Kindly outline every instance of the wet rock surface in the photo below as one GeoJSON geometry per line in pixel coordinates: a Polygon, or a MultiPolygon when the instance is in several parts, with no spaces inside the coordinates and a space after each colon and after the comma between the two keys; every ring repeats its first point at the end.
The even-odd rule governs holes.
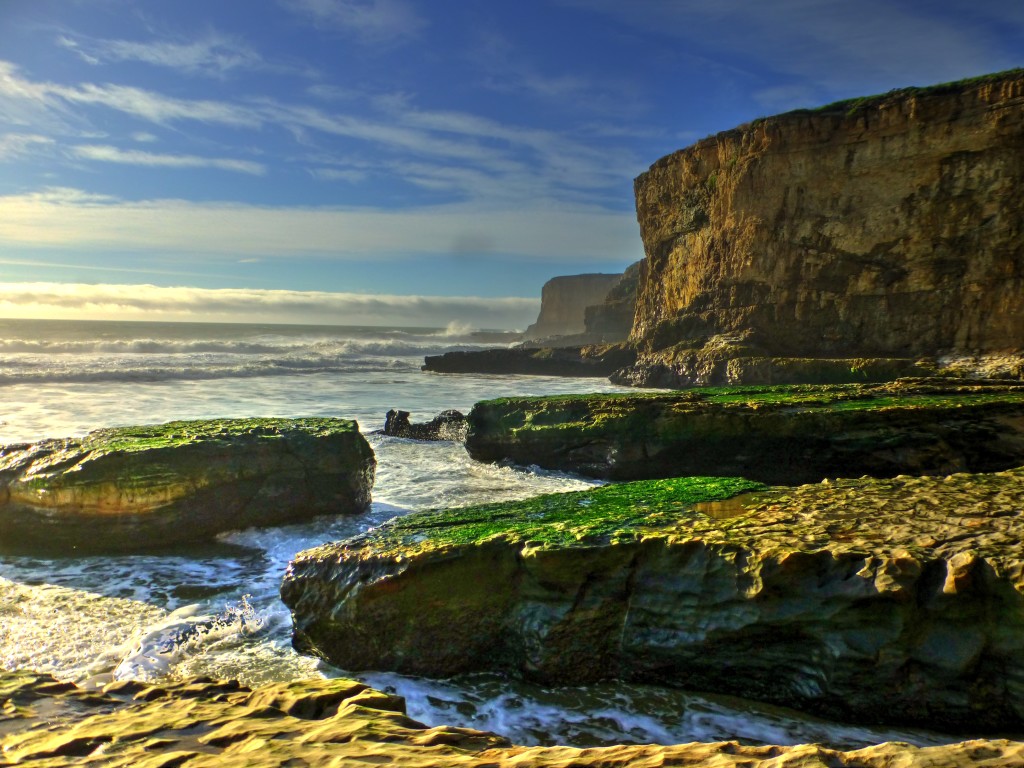
{"type": "Polygon", "coordinates": [[[456,410],[445,410],[427,422],[419,423],[410,422],[410,412],[393,409],[387,412],[382,434],[389,436],[420,440],[433,441],[440,440],[461,441],[465,439],[467,424],[465,415],[456,410]]]}
{"type": "Polygon", "coordinates": [[[0,451],[0,541],[3,548],[67,551],[133,551],[209,539],[221,531],[302,521],[318,515],[361,512],[368,508],[375,467],[373,452],[353,421],[324,418],[300,419],[225,419],[97,430],[83,437],[7,446],[0,451]]]}
{"type": "Polygon", "coordinates": [[[992,382],[953,382],[942,379],[909,379],[880,385],[807,385],[694,389],[669,393],[579,395],[493,400],[476,404],[469,416],[467,451],[481,462],[506,460],[617,480],[696,475],[735,475],[778,484],[813,482],[829,477],[886,476],[998,470],[1024,464],[1024,385],[992,382]]]}
{"type": "Polygon", "coordinates": [[[259,767],[289,765],[326,766],[368,765],[443,766],[593,767],[686,765],[728,768],[889,768],[894,765],[908,768],[1017,765],[1024,761],[1024,743],[1005,740],[976,740],[946,746],[919,748],[893,742],[846,753],[813,745],[789,747],[746,746],[733,742],[668,746],[622,746],[588,749],[564,747],[518,747],[493,734],[461,728],[425,726],[407,717],[400,697],[383,694],[352,680],[307,680],[249,689],[236,683],[196,679],[161,684],[117,683],[101,691],[87,692],[42,674],[0,672],[0,759],[6,764],[61,768],[65,766],[103,766],[111,768],[150,768],[174,766],[259,767]]]}
{"type": "Polygon", "coordinates": [[[623,345],[553,347],[496,349],[448,352],[442,355],[426,356],[423,370],[441,373],[515,374],[584,377],[606,377],[635,360],[635,354],[623,345]]]}
{"type": "Polygon", "coordinates": [[[848,480],[795,487],[746,490],[738,478],[647,481],[515,502],[412,515],[353,539],[301,552],[288,568],[281,594],[293,613],[296,646],[348,669],[373,668],[436,676],[486,669],[504,670],[544,683],[577,683],[609,678],[656,683],[740,695],[827,716],[873,724],[916,725],[961,733],[1024,733],[1024,532],[1024,468],[992,474],[848,480]]]}

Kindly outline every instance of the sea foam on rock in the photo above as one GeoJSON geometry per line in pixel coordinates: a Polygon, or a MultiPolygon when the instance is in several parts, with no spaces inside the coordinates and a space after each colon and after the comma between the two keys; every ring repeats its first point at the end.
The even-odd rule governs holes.
{"type": "Polygon", "coordinates": [[[526,500],[411,515],[360,536],[300,553],[288,567],[281,594],[293,613],[295,645],[346,669],[382,669],[436,677],[486,670],[507,671],[541,683],[574,684],[612,678],[741,695],[826,716],[872,724],[920,726],[960,733],[1021,732],[1024,727],[1024,536],[1024,468],[999,473],[940,477],[844,480],[804,486],[768,488],[736,478],[689,478],[629,483],[526,500]]]}
{"type": "Polygon", "coordinates": [[[368,508],[375,467],[374,454],[354,421],[328,418],[281,419],[262,418],[172,422],[159,425],[100,429],[80,438],[53,439],[4,447],[0,455],[0,541],[5,547],[76,551],[132,551],[207,539],[224,530],[298,522],[318,515],[361,512],[368,508]]]}

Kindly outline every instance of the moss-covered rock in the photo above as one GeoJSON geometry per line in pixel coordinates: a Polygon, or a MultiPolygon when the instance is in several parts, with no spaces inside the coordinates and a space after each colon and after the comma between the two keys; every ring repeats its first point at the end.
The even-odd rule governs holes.
{"type": "Polygon", "coordinates": [[[503,670],[545,683],[578,683],[607,678],[659,683],[741,695],[844,719],[883,724],[911,724],[960,731],[1019,732],[1024,728],[1024,534],[1024,469],[992,474],[845,481],[788,488],[766,488],[734,478],[693,478],[632,483],[529,500],[412,515],[352,539],[300,553],[289,566],[281,591],[293,614],[296,646],[348,669],[387,669],[436,677],[481,670],[503,670]]]}
{"type": "Polygon", "coordinates": [[[994,471],[1024,464],[1024,385],[989,382],[952,382],[942,379],[908,379],[877,385],[790,385],[693,389],[669,393],[603,394],[516,398],[479,402],[469,415],[468,452],[479,461],[504,460],[620,480],[695,475],[738,475],[770,483],[790,484],[818,481],[825,477],[887,476],[965,471],[994,471]]]}
{"type": "Polygon", "coordinates": [[[373,452],[353,421],[327,418],[283,419],[265,418],[172,422],[159,425],[111,428],[94,431],[83,437],[7,446],[0,450],[0,544],[7,547],[39,547],[85,551],[138,550],[209,538],[218,532],[253,526],[284,524],[324,514],[362,512],[369,504],[375,466],[373,452]]]}
{"type": "Polygon", "coordinates": [[[401,697],[384,694],[352,680],[305,680],[250,689],[235,683],[196,679],[158,684],[116,683],[99,692],[86,692],[41,674],[0,672],[0,741],[3,764],[59,768],[71,766],[103,766],[107,768],[203,768],[275,768],[286,765],[307,766],[390,765],[423,768],[462,766],[469,768],[538,768],[564,766],[591,768],[668,765],[715,766],[722,768],[830,768],[837,766],[921,768],[1018,765],[1024,763],[1024,743],[1006,740],[974,741],[925,749],[892,742],[846,753],[813,745],[789,747],[741,745],[735,742],[665,746],[620,746],[592,749],[561,747],[517,747],[495,734],[444,726],[429,728],[407,717],[401,697]]]}

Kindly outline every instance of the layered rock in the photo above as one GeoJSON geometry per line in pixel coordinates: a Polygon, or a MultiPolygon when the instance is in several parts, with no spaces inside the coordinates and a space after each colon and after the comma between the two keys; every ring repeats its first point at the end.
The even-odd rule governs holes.
{"type": "Polygon", "coordinates": [[[650,376],[684,385],[715,382],[697,380],[678,362],[715,338],[741,339],[745,348],[731,357],[884,358],[1019,352],[1024,348],[1024,212],[1016,197],[1024,181],[1024,69],[926,89],[910,89],[762,119],[719,134],[659,160],[635,182],[638,219],[646,253],[641,276],[632,339],[642,354],[632,381],[645,384],[650,376]]]}
{"type": "Polygon", "coordinates": [[[1024,385],[954,382],[936,379],[910,379],[879,385],[808,385],[695,389],[669,393],[603,394],[510,398],[477,403],[470,414],[466,448],[474,459],[487,462],[504,460],[619,480],[709,474],[731,474],[774,483],[789,484],[818,481],[825,477],[887,476],[1005,469],[1024,464],[1024,385]]]}
{"type": "Polygon", "coordinates": [[[548,337],[580,334],[585,331],[585,312],[587,307],[603,303],[611,289],[621,281],[622,274],[609,274],[594,273],[555,277],[545,283],[542,289],[541,308],[537,321],[528,327],[524,335],[524,340],[529,341],[548,337]]]}
{"type": "Polygon", "coordinates": [[[583,768],[659,765],[715,765],[724,768],[832,768],[836,766],[925,768],[939,764],[950,767],[1009,765],[1024,760],[1024,743],[1005,740],[972,741],[947,746],[920,748],[894,742],[846,753],[813,745],[791,747],[745,746],[732,742],[670,746],[625,746],[583,750],[564,747],[515,747],[496,735],[462,728],[427,727],[406,717],[402,698],[381,693],[352,680],[309,680],[247,688],[234,683],[195,679],[159,684],[117,683],[100,692],[86,692],[41,674],[0,672],[0,734],[5,762],[61,768],[65,766],[103,766],[107,768],[155,768],[159,766],[274,768],[284,765],[332,766],[378,764],[430,768],[441,766],[540,768],[571,765],[583,768]]]}
{"type": "Polygon", "coordinates": [[[1024,725],[1024,521],[1024,468],[996,474],[842,481],[797,487],[754,490],[719,502],[753,484],[733,478],[696,478],[638,482],[528,500],[412,515],[353,539],[300,553],[288,568],[281,595],[293,612],[296,646],[346,668],[389,669],[432,676],[498,669],[544,683],[583,683],[605,678],[650,682],[742,695],[843,719],[878,724],[911,724],[962,732],[1020,732],[1024,725]]]}
{"type": "Polygon", "coordinates": [[[253,526],[277,525],[309,519],[317,515],[361,512],[368,508],[375,467],[373,452],[353,421],[325,418],[298,419],[233,419],[170,422],[162,425],[101,429],[80,438],[55,439],[4,447],[0,453],[0,541],[4,546],[86,551],[137,550],[211,538],[219,532],[253,526]]]}
{"type": "Polygon", "coordinates": [[[629,337],[633,325],[642,261],[638,261],[628,267],[619,280],[609,291],[602,302],[588,307],[584,310],[584,333],[604,343],[614,343],[624,341],[629,337]]]}

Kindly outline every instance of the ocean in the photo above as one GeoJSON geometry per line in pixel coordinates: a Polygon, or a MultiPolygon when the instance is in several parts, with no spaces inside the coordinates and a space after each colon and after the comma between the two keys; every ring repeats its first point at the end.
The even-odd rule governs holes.
{"type": "Polygon", "coordinates": [[[523,744],[674,743],[736,739],[749,743],[793,744],[812,741],[847,749],[892,739],[919,744],[950,743],[961,739],[933,733],[871,729],[829,722],[736,698],[621,683],[548,689],[489,674],[439,681],[380,672],[339,670],[291,649],[289,614],[277,594],[288,559],[302,549],[355,534],[412,511],[583,489],[596,483],[590,479],[532,468],[481,464],[471,461],[460,443],[419,442],[376,435],[390,407],[410,411],[414,421],[424,421],[449,407],[467,412],[476,401],[498,396],[624,390],[602,379],[422,373],[423,355],[493,346],[464,329],[0,320],[0,445],[82,434],[99,427],[218,417],[267,416],[330,416],[356,419],[374,449],[378,462],[372,509],[366,515],[325,519],[281,528],[242,530],[221,535],[216,543],[147,555],[72,557],[27,556],[0,549],[0,666],[6,669],[31,668],[92,687],[113,679],[155,679],[205,675],[253,684],[315,676],[351,676],[406,697],[410,716],[432,725],[449,724],[495,731],[523,744]]]}

